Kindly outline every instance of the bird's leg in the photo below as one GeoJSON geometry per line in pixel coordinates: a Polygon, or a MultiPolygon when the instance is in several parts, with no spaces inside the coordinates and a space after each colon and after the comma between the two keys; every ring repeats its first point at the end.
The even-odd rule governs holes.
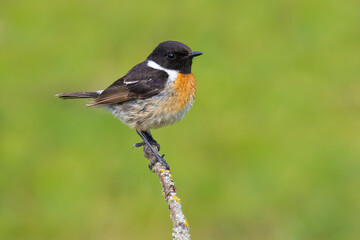
{"type": "MultiPolygon", "coordinates": [[[[150,130],[146,130],[148,131],[142,131],[149,142],[152,146],[156,146],[158,151],[160,151],[160,144],[158,144],[156,140],[152,137],[150,130]]],[[[145,143],[143,142],[139,143],[137,143],[132,146],[134,147],[140,147],[145,145],[145,143]]]]}
{"type": "Polygon", "coordinates": [[[141,146],[147,144],[150,149],[156,157],[156,158],[157,159],[149,164],[149,168],[151,171],[156,162],[159,162],[165,166],[165,168],[169,170],[170,169],[168,164],[167,163],[163,158],[164,155],[160,155],[153,147],[150,143],[148,139],[148,136],[145,131],[136,131],[143,140],[143,144],[141,144],[141,146]]]}

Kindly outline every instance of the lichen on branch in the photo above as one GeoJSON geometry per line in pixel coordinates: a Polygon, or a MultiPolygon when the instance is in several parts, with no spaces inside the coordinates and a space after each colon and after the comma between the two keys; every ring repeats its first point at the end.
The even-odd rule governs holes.
{"type": "MultiPolygon", "coordinates": [[[[170,170],[166,170],[166,167],[159,162],[154,165],[153,169],[159,178],[163,188],[163,195],[165,199],[168,204],[170,212],[171,212],[171,216],[173,223],[173,231],[172,235],[174,240],[190,240],[189,227],[188,221],[182,211],[180,198],[177,195],[177,191],[174,183],[172,177],[170,170]]],[[[146,144],[144,147],[144,156],[152,162],[152,161],[156,160],[156,156],[155,156],[146,144]]]]}

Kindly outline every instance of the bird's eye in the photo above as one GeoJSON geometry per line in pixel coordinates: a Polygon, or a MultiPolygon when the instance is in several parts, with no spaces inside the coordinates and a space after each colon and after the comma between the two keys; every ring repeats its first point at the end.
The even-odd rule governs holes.
{"type": "Polygon", "coordinates": [[[170,60],[174,60],[176,56],[175,55],[174,53],[169,53],[167,56],[168,59],[170,60]]]}

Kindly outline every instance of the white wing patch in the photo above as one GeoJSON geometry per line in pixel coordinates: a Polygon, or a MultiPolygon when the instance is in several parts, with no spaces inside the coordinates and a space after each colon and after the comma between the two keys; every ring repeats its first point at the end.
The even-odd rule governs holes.
{"type": "Polygon", "coordinates": [[[128,85],[131,84],[137,83],[139,81],[126,81],[128,82],[124,81],[124,84],[128,85]]]}

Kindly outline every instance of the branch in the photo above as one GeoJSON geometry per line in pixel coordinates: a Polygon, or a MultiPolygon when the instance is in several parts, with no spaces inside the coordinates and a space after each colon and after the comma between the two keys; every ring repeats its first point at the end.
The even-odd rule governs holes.
{"type": "MultiPolygon", "coordinates": [[[[177,191],[173,181],[171,172],[164,167],[161,163],[157,162],[154,166],[154,171],[158,176],[161,182],[163,189],[163,195],[165,199],[168,204],[170,212],[171,212],[171,216],[173,223],[173,231],[172,235],[174,240],[190,240],[189,228],[189,224],[184,215],[181,208],[181,200],[177,197],[176,193],[177,191]]],[[[147,145],[144,145],[144,156],[152,162],[157,159],[156,158],[147,145]]]]}

